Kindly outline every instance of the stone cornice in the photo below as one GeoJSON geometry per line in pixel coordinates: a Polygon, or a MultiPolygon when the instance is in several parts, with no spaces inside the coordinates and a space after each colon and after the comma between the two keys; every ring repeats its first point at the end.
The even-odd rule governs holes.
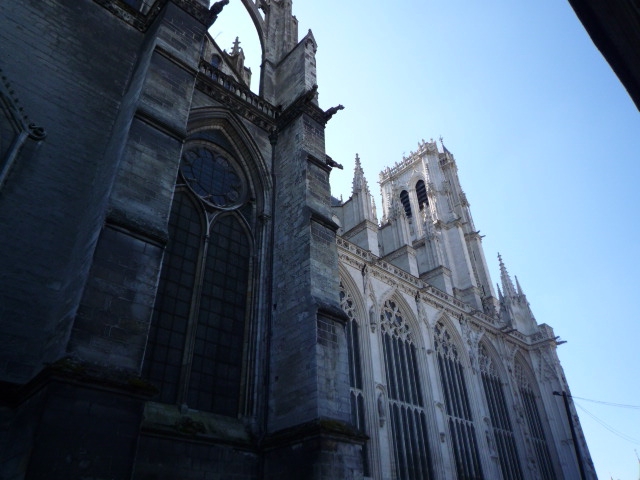
{"type": "Polygon", "coordinates": [[[159,13],[170,1],[192,16],[206,27],[209,27],[215,19],[210,10],[196,0],[158,0],[151,5],[150,9],[146,12],[138,11],[122,0],[94,0],[94,2],[100,5],[117,17],[127,23],[141,32],[146,32],[157,17],[159,13]]]}
{"type": "Polygon", "coordinates": [[[87,388],[124,394],[134,398],[146,400],[158,393],[157,387],[146,380],[138,376],[136,372],[111,368],[106,368],[100,365],[83,362],[70,358],[63,358],[47,366],[31,380],[24,384],[16,384],[5,382],[0,382],[0,406],[7,406],[13,408],[23,403],[53,383],[62,383],[82,386],[87,388]]]}
{"type": "Polygon", "coordinates": [[[235,113],[264,130],[269,131],[275,129],[278,109],[243,85],[201,59],[200,70],[196,78],[196,88],[227,107],[235,113]]]}
{"type": "Polygon", "coordinates": [[[357,430],[350,424],[332,419],[319,418],[309,422],[284,429],[268,435],[263,441],[262,446],[266,451],[291,445],[295,445],[299,446],[302,441],[309,440],[316,438],[329,438],[340,441],[347,441],[350,443],[363,443],[369,438],[357,430]]]}
{"type": "Polygon", "coordinates": [[[129,24],[133,27],[142,32],[146,32],[164,6],[168,3],[168,0],[158,0],[153,4],[151,8],[147,13],[143,13],[134,9],[122,0],[93,0],[98,4],[123,21],[129,24]]]}

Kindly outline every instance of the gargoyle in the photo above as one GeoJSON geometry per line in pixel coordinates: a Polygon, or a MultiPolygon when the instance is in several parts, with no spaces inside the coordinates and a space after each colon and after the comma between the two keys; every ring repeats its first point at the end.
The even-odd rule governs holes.
{"type": "Polygon", "coordinates": [[[210,7],[207,19],[207,23],[209,27],[215,22],[218,16],[222,11],[225,5],[229,4],[229,0],[221,0],[216,2],[210,7]]]}
{"type": "Polygon", "coordinates": [[[345,109],[344,108],[344,106],[340,104],[338,106],[330,108],[324,112],[326,120],[326,121],[330,120],[335,113],[337,113],[337,111],[345,109]]]}

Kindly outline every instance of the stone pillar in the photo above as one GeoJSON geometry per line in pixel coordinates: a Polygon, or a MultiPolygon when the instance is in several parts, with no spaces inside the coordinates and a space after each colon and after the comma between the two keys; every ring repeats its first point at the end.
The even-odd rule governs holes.
{"type": "Polygon", "coordinates": [[[350,417],[347,349],[345,325],[349,319],[339,306],[338,260],[335,233],[338,227],[331,219],[329,175],[331,168],[327,165],[324,142],[324,129],[328,116],[316,105],[315,88],[308,89],[310,74],[316,72],[309,64],[314,44],[308,36],[287,57],[278,76],[284,80],[281,103],[288,106],[280,116],[275,158],[276,185],[274,226],[275,230],[274,291],[268,436],[264,445],[266,450],[265,479],[294,478],[319,479],[362,478],[362,445],[365,439],[352,429],[350,417]]]}

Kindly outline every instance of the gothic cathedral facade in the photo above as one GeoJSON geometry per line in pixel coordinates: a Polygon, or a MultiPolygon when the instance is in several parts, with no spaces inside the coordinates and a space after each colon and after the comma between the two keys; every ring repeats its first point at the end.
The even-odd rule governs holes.
{"type": "Polygon", "coordinates": [[[310,31],[300,39],[290,0],[241,0],[258,33],[263,51],[258,94],[250,90],[251,75],[239,46],[224,52],[206,32],[214,22],[224,23],[224,0],[210,4],[208,0],[27,0],[0,4],[0,478],[10,479],[444,479],[596,479],[575,410],[555,393],[570,391],[556,353],[557,338],[550,327],[536,322],[520,284],[513,282],[500,258],[501,287],[494,288],[452,154],[442,145],[423,141],[416,152],[379,174],[383,200],[380,220],[357,157],[351,198],[343,202],[331,197],[328,177],[337,164],[325,153],[325,126],[340,107],[321,109],[317,101],[315,38],[310,31]]]}

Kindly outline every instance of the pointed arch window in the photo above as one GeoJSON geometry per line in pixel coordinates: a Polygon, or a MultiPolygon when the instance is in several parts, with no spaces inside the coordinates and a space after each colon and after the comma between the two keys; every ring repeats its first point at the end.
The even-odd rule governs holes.
{"type": "Polygon", "coordinates": [[[234,417],[241,413],[247,321],[251,299],[249,287],[252,269],[252,236],[253,212],[243,174],[229,155],[211,146],[196,145],[185,150],[169,222],[169,238],[159,283],[142,373],[159,387],[159,398],[161,402],[185,404],[192,408],[234,417]]]}
{"type": "Polygon", "coordinates": [[[471,410],[471,406],[466,385],[464,369],[460,357],[458,349],[443,322],[438,322],[435,326],[435,339],[434,343],[438,364],[441,382],[445,396],[445,404],[450,436],[452,441],[457,474],[459,479],[483,479],[479,456],[479,452],[471,410]]]}
{"type": "Polygon", "coordinates": [[[428,198],[426,189],[425,184],[423,180],[419,180],[416,184],[416,191],[418,202],[420,212],[423,210],[425,206],[428,206],[428,198]]]}
{"type": "Polygon", "coordinates": [[[479,364],[484,392],[489,411],[489,416],[494,440],[502,473],[504,479],[522,480],[523,476],[517,450],[511,421],[502,383],[493,360],[490,356],[485,345],[480,342],[479,349],[479,364]]]}
{"type": "Polygon", "coordinates": [[[380,317],[380,322],[388,395],[390,424],[392,435],[393,450],[396,478],[406,480],[419,480],[433,478],[428,439],[426,415],[418,365],[416,349],[410,329],[396,303],[388,299],[383,306],[380,317]]]}
{"type": "Polygon", "coordinates": [[[543,480],[552,480],[556,478],[547,442],[541,417],[539,411],[533,384],[530,380],[527,369],[520,359],[516,359],[515,366],[515,376],[522,402],[523,411],[529,431],[532,444],[534,448],[540,475],[543,480]]]}
{"type": "MultiPolygon", "coordinates": [[[[350,319],[346,327],[349,367],[350,398],[351,416],[353,425],[359,430],[366,433],[367,430],[365,418],[365,406],[363,380],[360,330],[353,298],[345,288],[341,280],[340,285],[340,301],[343,311],[347,314],[350,319]]],[[[366,442],[362,450],[364,471],[365,476],[369,476],[369,466],[367,445],[366,442]]]]}
{"type": "Polygon", "coordinates": [[[412,217],[409,195],[407,191],[403,190],[400,194],[400,199],[407,217],[410,218],[412,217]]]}

